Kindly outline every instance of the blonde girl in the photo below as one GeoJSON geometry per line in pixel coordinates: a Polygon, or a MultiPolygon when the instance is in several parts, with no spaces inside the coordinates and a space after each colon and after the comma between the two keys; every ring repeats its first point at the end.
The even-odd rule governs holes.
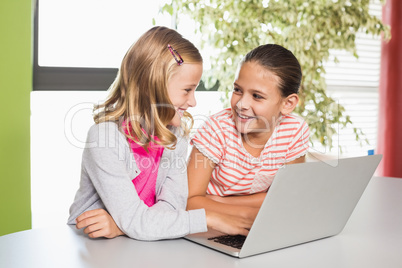
{"type": "Polygon", "coordinates": [[[187,135],[193,119],[185,110],[196,105],[194,93],[202,74],[202,58],[196,47],[174,30],[163,27],[154,27],[142,35],[126,53],[116,78],[110,89],[110,95],[104,103],[95,107],[94,124],[89,130],[87,140],[88,147],[84,149],[82,160],[82,169],[80,185],[70,209],[69,224],[75,224],[91,237],[104,237],[111,238],[121,235],[143,240],[154,240],[181,237],[190,233],[203,232],[210,228],[222,228],[230,233],[239,233],[238,229],[230,227],[230,217],[223,217],[215,213],[205,213],[205,209],[186,210],[188,191],[186,168],[187,135]]]}

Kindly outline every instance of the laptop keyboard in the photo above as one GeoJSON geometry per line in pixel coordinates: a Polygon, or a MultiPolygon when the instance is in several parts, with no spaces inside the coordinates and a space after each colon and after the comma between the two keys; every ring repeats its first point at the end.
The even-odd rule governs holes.
{"type": "Polygon", "coordinates": [[[212,240],[215,242],[229,246],[233,247],[234,248],[241,249],[241,248],[243,245],[246,238],[246,236],[240,235],[233,235],[235,236],[229,235],[224,235],[222,236],[208,238],[208,240],[212,240]]]}

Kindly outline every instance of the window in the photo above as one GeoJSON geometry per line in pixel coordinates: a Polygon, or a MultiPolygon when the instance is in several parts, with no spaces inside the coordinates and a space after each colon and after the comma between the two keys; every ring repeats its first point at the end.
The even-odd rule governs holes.
{"type": "Polygon", "coordinates": [[[33,86],[34,90],[106,90],[115,78],[120,62],[130,45],[144,32],[153,26],[153,22],[170,27],[172,23],[169,16],[159,14],[160,7],[165,3],[161,0],[148,1],[106,0],[37,0],[35,8],[34,29],[34,77],[33,86]]]}
{"type": "MultiPolygon", "coordinates": [[[[378,108],[378,94],[380,67],[381,49],[381,42],[380,37],[374,37],[361,33],[356,39],[357,54],[360,56],[357,60],[351,53],[341,51],[332,51],[332,55],[329,61],[325,65],[328,94],[345,107],[347,113],[351,118],[354,127],[361,129],[365,135],[361,138],[367,138],[369,144],[356,140],[355,135],[352,128],[340,129],[338,137],[334,137],[342,147],[342,153],[346,155],[361,155],[367,153],[368,150],[376,148],[377,140],[378,108]],[[338,64],[334,63],[335,56],[339,60],[338,64]]],[[[381,18],[382,12],[382,6],[378,1],[370,3],[370,13],[381,18]]]]}

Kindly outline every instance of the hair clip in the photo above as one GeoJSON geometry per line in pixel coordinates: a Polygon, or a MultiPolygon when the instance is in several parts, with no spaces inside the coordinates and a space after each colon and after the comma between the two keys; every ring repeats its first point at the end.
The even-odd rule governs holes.
{"type": "Polygon", "coordinates": [[[176,61],[178,65],[182,65],[184,62],[184,61],[178,52],[174,49],[173,48],[169,43],[167,46],[172,55],[176,61]],[[176,56],[177,54],[178,58],[176,56]]]}

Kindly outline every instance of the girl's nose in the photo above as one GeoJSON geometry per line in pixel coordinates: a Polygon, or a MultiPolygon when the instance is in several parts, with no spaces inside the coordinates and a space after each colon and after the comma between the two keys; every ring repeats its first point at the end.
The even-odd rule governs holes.
{"type": "Polygon", "coordinates": [[[191,107],[195,107],[196,105],[196,103],[195,94],[193,90],[189,97],[188,101],[188,105],[191,107]]]}
{"type": "Polygon", "coordinates": [[[240,110],[246,110],[250,108],[249,100],[248,102],[247,99],[244,97],[243,97],[237,102],[236,107],[240,110]]]}

